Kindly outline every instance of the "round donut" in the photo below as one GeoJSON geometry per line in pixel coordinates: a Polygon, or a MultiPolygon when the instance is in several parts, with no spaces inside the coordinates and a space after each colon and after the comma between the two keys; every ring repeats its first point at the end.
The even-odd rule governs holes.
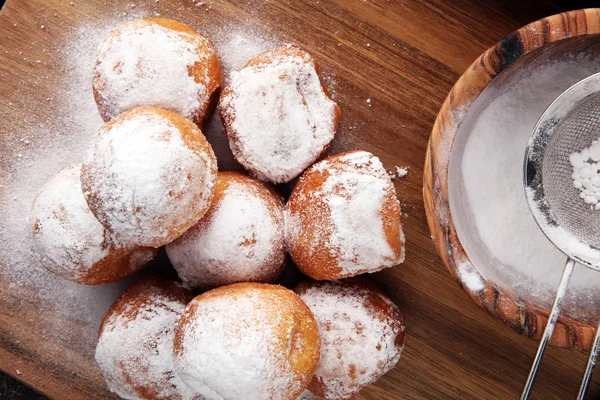
{"type": "Polygon", "coordinates": [[[186,384],[206,398],[216,398],[232,400],[275,400],[295,400],[303,391],[311,379],[318,364],[320,341],[316,323],[309,309],[295,293],[281,286],[259,283],[238,283],[209,291],[195,298],[187,307],[183,313],[176,331],[174,349],[176,371],[186,384]]]}
{"type": "Polygon", "coordinates": [[[157,249],[140,247],[122,247],[112,240],[110,235],[91,213],[81,191],[80,178],[81,164],[74,164],[60,171],[47,182],[36,195],[28,218],[32,235],[34,253],[41,266],[60,277],[81,284],[96,285],[114,282],[133,274],[154,258],[157,249]]]}
{"type": "Polygon", "coordinates": [[[286,212],[286,244],[293,259],[302,272],[316,280],[334,280],[377,271],[404,262],[404,238],[402,230],[400,206],[391,180],[379,159],[370,153],[362,151],[351,151],[330,157],[314,165],[300,177],[288,200],[286,212]]]}
{"type": "Polygon", "coordinates": [[[324,154],[334,137],[339,121],[340,110],[321,83],[318,76],[316,63],[308,53],[293,45],[288,45],[262,53],[251,59],[241,71],[233,74],[230,85],[224,89],[220,102],[220,113],[234,157],[253,175],[260,179],[276,183],[283,183],[292,180],[324,154]]]}
{"type": "Polygon", "coordinates": [[[98,220],[124,243],[144,246],[159,247],[174,240],[197,222],[210,207],[217,171],[217,162],[212,149],[199,129],[190,121],[175,113],[155,107],[141,107],[126,112],[103,126],[93,139],[84,160],[81,176],[81,185],[89,207],[98,220]]]}
{"type": "Polygon", "coordinates": [[[100,327],[98,343],[96,348],[95,359],[101,369],[110,390],[125,399],[166,400],[190,400],[198,398],[198,394],[182,382],[174,371],[173,364],[173,344],[175,328],[180,315],[187,303],[193,299],[193,294],[178,283],[156,276],[143,278],[132,284],[115,302],[108,311],[100,327]]]}
{"type": "Polygon", "coordinates": [[[158,18],[146,18],[127,22],[113,30],[100,46],[94,67],[92,84],[95,99],[102,118],[107,122],[126,110],[141,106],[155,106],[171,110],[193,121],[200,126],[207,120],[217,103],[221,84],[221,66],[214,50],[208,41],[189,26],[173,20],[158,18]]]}
{"type": "Polygon", "coordinates": [[[283,200],[271,187],[249,176],[235,172],[218,172],[213,201],[209,209],[202,219],[182,236],[165,247],[170,260],[183,282],[193,287],[209,289],[238,282],[273,282],[283,269],[285,257],[284,235],[283,200]]]}
{"type": "Polygon", "coordinates": [[[313,313],[317,321],[321,338],[321,362],[308,388],[312,393],[326,400],[343,400],[350,399],[363,388],[372,383],[395,366],[400,358],[404,343],[404,326],[401,314],[397,306],[379,289],[363,278],[351,278],[346,280],[326,282],[304,282],[299,284],[295,290],[313,313]]]}

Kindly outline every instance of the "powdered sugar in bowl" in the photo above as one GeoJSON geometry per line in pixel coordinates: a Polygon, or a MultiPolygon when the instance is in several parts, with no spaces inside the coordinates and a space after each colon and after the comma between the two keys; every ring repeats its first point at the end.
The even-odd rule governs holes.
{"type": "MultiPolygon", "coordinates": [[[[523,155],[534,125],[545,109],[559,94],[576,82],[600,70],[600,19],[596,10],[582,10],[555,15],[530,24],[511,34],[481,55],[457,82],[439,112],[429,143],[424,176],[425,203],[430,230],[442,259],[472,300],[498,319],[519,332],[533,338],[540,338],[560,278],[566,257],[549,242],[537,226],[528,209],[523,188],[523,155]],[[574,24],[584,20],[585,24],[574,24]]],[[[586,268],[576,267],[565,304],[551,343],[559,346],[582,349],[591,347],[596,321],[600,313],[600,275],[586,268]]]]}

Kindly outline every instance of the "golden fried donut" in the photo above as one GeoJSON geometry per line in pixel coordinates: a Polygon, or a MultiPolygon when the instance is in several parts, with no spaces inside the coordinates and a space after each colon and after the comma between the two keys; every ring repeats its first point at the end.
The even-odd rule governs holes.
{"type": "Polygon", "coordinates": [[[55,175],[43,186],[34,199],[29,217],[30,228],[34,245],[32,249],[42,267],[64,279],[87,285],[96,285],[114,282],[131,275],[155,257],[156,249],[140,247],[123,247],[112,240],[109,234],[91,213],[81,191],[80,178],[81,164],[74,164],[62,170],[55,175]]]}
{"type": "Polygon", "coordinates": [[[202,133],[192,122],[175,113],[155,107],[141,107],[126,112],[104,125],[95,136],[86,154],[82,168],[81,183],[89,207],[98,220],[125,244],[159,247],[174,240],[197,222],[209,208],[212,199],[217,170],[215,155],[202,133]]]}
{"type": "Polygon", "coordinates": [[[272,282],[281,272],[285,258],[284,233],[283,200],[270,186],[246,175],[235,172],[218,172],[213,200],[210,208],[201,220],[178,239],[167,245],[166,250],[170,260],[182,280],[190,286],[208,289],[238,282],[252,281],[257,282],[272,282]]]}
{"type": "Polygon", "coordinates": [[[193,121],[200,126],[207,120],[217,103],[221,81],[221,66],[214,50],[208,41],[187,25],[172,20],[160,18],[146,18],[127,22],[113,30],[100,46],[93,72],[93,93],[103,120],[108,121],[125,111],[140,106],[155,106],[171,110],[193,121]]]}
{"type": "Polygon", "coordinates": [[[220,102],[220,113],[234,157],[253,175],[260,179],[276,183],[289,182],[324,154],[333,138],[338,125],[340,110],[336,103],[331,99],[319,80],[316,63],[308,53],[293,45],[288,45],[262,53],[251,59],[241,71],[233,74],[230,85],[224,89],[220,102]]]}
{"type": "Polygon", "coordinates": [[[395,366],[400,358],[404,343],[404,326],[401,314],[397,306],[379,289],[363,278],[351,278],[346,280],[327,282],[302,282],[295,290],[312,311],[317,321],[321,338],[321,362],[308,388],[312,393],[326,400],[343,400],[350,399],[364,387],[372,383],[395,366]]]}
{"type": "Polygon", "coordinates": [[[182,382],[173,370],[173,348],[174,332],[180,315],[187,303],[193,299],[193,294],[174,281],[155,276],[143,278],[132,284],[115,302],[110,308],[100,326],[98,343],[96,349],[95,358],[103,373],[108,386],[111,391],[126,399],[165,400],[194,400],[199,395],[182,382]]]}
{"type": "Polygon", "coordinates": [[[402,232],[400,206],[391,180],[379,159],[370,153],[362,151],[352,151],[330,157],[314,165],[301,176],[288,201],[286,212],[286,244],[293,259],[302,272],[315,280],[334,280],[380,270],[404,262],[404,237],[402,232]]]}
{"type": "Polygon", "coordinates": [[[281,286],[258,283],[238,283],[211,290],[197,297],[188,305],[181,318],[175,334],[175,368],[182,380],[204,397],[234,400],[275,400],[294,400],[304,391],[318,365],[320,341],[316,323],[310,311],[295,293],[281,286]]]}

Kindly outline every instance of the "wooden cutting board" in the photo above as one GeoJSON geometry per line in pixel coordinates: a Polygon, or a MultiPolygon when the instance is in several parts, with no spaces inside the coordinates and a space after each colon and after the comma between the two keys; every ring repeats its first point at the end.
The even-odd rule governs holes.
{"type": "MultiPolygon", "coordinates": [[[[181,20],[213,39],[221,27],[239,24],[300,45],[316,56],[329,80],[342,111],[341,127],[329,153],[353,149],[369,150],[379,156],[390,171],[396,166],[409,167],[408,175],[395,183],[405,213],[404,228],[407,239],[407,256],[405,264],[374,275],[373,279],[385,288],[403,312],[407,326],[406,348],[397,367],[358,396],[362,399],[517,399],[538,344],[503,326],[472,303],[453,280],[438,257],[428,232],[422,200],[422,168],[428,136],[439,107],[459,75],[481,52],[513,30],[538,18],[561,11],[550,3],[540,0],[523,5],[514,1],[480,2],[476,0],[441,1],[349,0],[334,1],[296,0],[238,1],[146,0],[116,1],[90,0],[9,0],[0,15],[0,156],[0,191],[6,190],[1,180],[12,175],[16,161],[6,155],[15,139],[14,131],[22,128],[29,101],[41,104],[67,76],[55,69],[51,49],[62,46],[72,32],[88,21],[102,21],[106,15],[154,15],[181,20]]],[[[97,289],[65,290],[63,299],[60,294],[28,289],[28,282],[15,283],[5,265],[0,264],[0,305],[0,368],[50,397],[60,399],[113,399],[93,359],[96,333],[103,314],[124,284],[97,289]],[[71,303],[72,314],[46,299],[71,303]]],[[[587,355],[552,347],[547,353],[534,390],[534,399],[575,398],[587,355]]],[[[600,395],[600,373],[590,387],[589,399],[600,395]]],[[[0,234],[0,260],[12,253],[0,234]]],[[[51,106],[42,118],[52,119],[51,106]]],[[[62,290],[56,284],[47,290],[62,290]]]]}

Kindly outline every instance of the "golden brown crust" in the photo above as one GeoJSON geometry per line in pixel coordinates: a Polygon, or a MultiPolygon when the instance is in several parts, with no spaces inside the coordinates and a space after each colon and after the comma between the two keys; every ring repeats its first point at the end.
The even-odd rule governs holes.
{"type": "Polygon", "coordinates": [[[308,384],[317,368],[320,355],[320,339],[315,319],[310,310],[297,294],[290,290],[278,285],[260,283],[244,282],[221,287],[204,293],[196,297],[188,306],[182,315],[175,335],[174,346],[174,354],[181,354],[187,350],[183,346],[184,331],[196,318],[195,311],[199,304],[204,300],[212,298],[231,298],[234,307],[236,297],[253,291],[268,292],[271,296],[265,296],[263,305],[272,311],[273,318],[268,321],[256,321],[262,323],[270,324],[273,328],[273,339],[268,343],[276,343],[280,350],[280,354],[287,357],[294,374],[301,383],[301,388],[297,392],[280,393],[278,398],[287,399],[296,399],[308,384]],[[293,318],[283,319],[279,317],[282,313],[293,318]],[[294,333],[293,338],[288,337],[290,332],[294,333]]]}
{"type": "MultiPolygon", "coordinates": [[[[210,118],[216,107],[220,93],[222,81],[222,68],[216,53],[208,41],[203,38],[197,31],[187,25],[177,21],[163,18],[144,18],[136,21],[146,21],[147,25],[155,24],[171,30],[202,38],[202,40],[193,43],[199,43],[196,51],[202,60],[208,54],[208,61],[205,63],[195,63],[189,70],[189,74],[194,77],[194,81],[205,86],[208,99],[200,99],[201,106],[193,115],[192,120],[197,126],[201,127],[205,125],[210,118]]],[[[109,121],[111,118],[107,104],[108,100],[104,98],[103,93],[104,86],[97,71],[93,78],[93,90],[94,98],[98,106],[99,112],[104,121],[109,121]]],[[[129,21],[113,30],[109,35],[117,37],[121,34],[125,26],[135,21],[129,21]]],[[[192,43],[188,37],[182,35],[181,39],[192,43]]]]}
{"type": "Polygon", "coordinates": [[[133,320],[142,306],[148,299],[154,295],[164,296],[170,300],[183,304],[187,304],[194,298],[194,294],[190,291],[184,288],[181,284],[177,282],[158,275],[153,275],[138,279],[121,294],[111,306],[104,317],[100,326],[98,335],[100,336],[109,320],[119,316],[123,316],[128,317],[133,320]]]}
{"type": "MultiPolygon", "coordinates": [[[[281,47],[269,50],[259,54],[249,60],[244,67],[255,67],[260,68],[260,66],[274,63],[289,57],[298,57],[304,60],[308,64],[312,64],[318,76],[318,66],[316,60],[307,52],[295,45],[287,45],[281,47]]],[[[232,128],[233,120],[229,117],[234,113],[226,112],[226,106],[222,103],[219,113],[220,117],[229,140],[230,146],[235,157],[239,160],[242,153],[236,130],[232,128]]],[[[334,102],[334,109],[332,117],[333,121],[333,128],[334,138],[338,128],[341,112],[339,106],[334,102]]],[[[228,97],[234,95],[231,85],[229,85],[222,90],[221,97],[228,97]]],[[[262,174],[254,168],[246,165],[244,166],[253,176],[259,176],[262,174]]],[[[321,87],[326,96],[333,101],[327,88],[321,82],[321,87]]],[[[330,142],[323,149],[319,156],[315,160],[315,161],[324,155],[329,150],[330,142]]]]}
{"type": "Polygon", "coordinates": [[[111,249],[108,255],[95,264],[79,277],[71,280],[84,285],[100,285],[115,282],[130,276],[143,268],[145,264],[138,265],[135,261],[136,258],[141,257],[150,261],[156,255],[158,249],[146,247],[137,247],[132,249],[121,249],[115,250],[111,249]]]}
{"type": "MultiPolygon", "coordinates": [[[[373,272],[379,269],[366,268],[348,275],[339,265],[337,256],[327,245],[333,231],[330,209],[323,192],[323,186],[329,176],[341,172],[344,164],[341,158],[356,151],[349,151],[329,157],[330,168],[326,169],[310,168],[301,175],[291,194],[287,204],[288,214],[295,222],[298,232],[292,235],[287,235],[287,246],[292,258],[303,273],[316,280],[335,280],[357,275],[366,272],[373,272]],[[313,247],[315,242],[323,243],[323,246],[313,247]]],[[[385,236],[394,253],[398,257],[402,254],[404,245],[401,239],[401,212],[394,187],[391,183],[386,191],[381,214],[385,236]]]]}

